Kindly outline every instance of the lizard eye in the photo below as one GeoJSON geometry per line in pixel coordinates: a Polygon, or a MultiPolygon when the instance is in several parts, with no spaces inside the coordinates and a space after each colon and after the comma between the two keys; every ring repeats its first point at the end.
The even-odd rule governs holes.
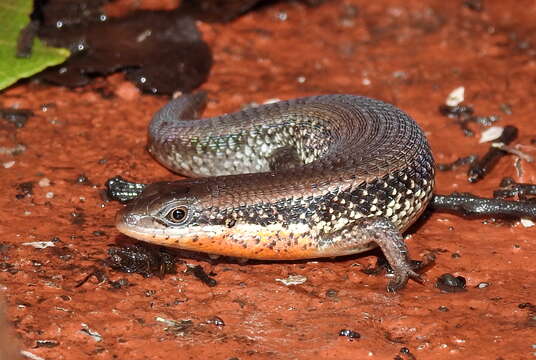
{"type": "Polygon", "coordinates": [[[179,224],[185,221],[187,217],[188,211],[186,207],[182,206],[178,207],[176,207],[171,209],[167,214],[166,217],[170,222],[174,223],[179,224]]]}

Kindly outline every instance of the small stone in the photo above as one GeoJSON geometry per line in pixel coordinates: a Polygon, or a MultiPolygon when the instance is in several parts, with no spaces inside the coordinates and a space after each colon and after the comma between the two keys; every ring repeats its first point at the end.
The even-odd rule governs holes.
{"type": "Polygon", "coordinates": [[[35,242],[26,242],[21,244],[21,245],[26,246],[31,246],[38,249],[43,249],[49,247],[53,247],[55,246],[53,242],[49,241],[37,241],[35,242]]]}
{"type": "Polygon", "coordinates": [[[448,106],[454,107],[457,106],[464,101],[464,95],[465,89],[463,86],[456,88],[447,96],[445,103],[448,106]]]}
{"type": "Polygon", "coordinates": [[[329,298],[333,298],[337,297],[338,293],[338,291],[334,289],[328,289],[326,292],[326,296],[329,298]]]}
{"type": "Polygon", "coordinates": [[[339,331],[339,336],[344,336],[350,339],[351,340],[355,339],[359,339],[361,336],[358,332],[348,329],[343,329],[339,331]]]}
{"type": "Polygon", "coordinates": [[[436,281],[435,286],[443,292],[447,293],[451,293],[467,291],[465,287],[466,285],[466,281],[464,277],[460,276],[455,277],[451,274],[446,273],[440,276],[436,281]]]}
{"type": "Polygon", "coordinates": [[[535,224],[532,220],[525,218],[521,218],[520,221],[523,227],[527,228],[529,227],[533,227],[535,224]]]}
{"type": "Polygon", "coordinates": [[[40,179],[38,183],[39,186],[42,187],[47,187],[51,185],[51,183],[49,179],[45,177],[45,178],[40,179]]]}
{"type": "Polygon", "coordinates": [[[276,278],[275,280],[282,283],[287,286],[292,285],[297,285],[305,283],[307,281],[307,277],[300,275],[289,275],[286,279],[282,279],[276,278]]]}
{"type": "Polygon", "coordinates": [[[499,138],[502,135],[504,128],[499,126],[492,126],[481,133],[481,137],[480,138],[479,143],[483,143],[495,140],[499,138]]]}

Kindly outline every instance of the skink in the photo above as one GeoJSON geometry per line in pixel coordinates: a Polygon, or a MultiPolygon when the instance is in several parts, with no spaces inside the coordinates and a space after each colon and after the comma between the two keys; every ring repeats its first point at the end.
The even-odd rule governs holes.
{"type": "Polygon", "coordinates": [[[340,256],[362,252],[380,246],[394,272],[387,289],[394,292],[405,286],[409,278],[419,279],[419,275],[411,268],[406,246],[401,235],[420,215],[431,198],[434,185],[434,163],[429,146],[422,130],[409,116],[394,106],[371,98],[349,95],[327,95],[301,98],[264,105],[217,117],[197,119],[207,102],[204,92],[177,97],[154,115],[149,127],[148,150],[157,160],[172,171],[193,178],[171,182],[161,182],[148,185],[141,195],[119,212],[116,222],[118,230],[131,237],[151,243],[214,254],[257,259],[285,260],[340,256]]]}

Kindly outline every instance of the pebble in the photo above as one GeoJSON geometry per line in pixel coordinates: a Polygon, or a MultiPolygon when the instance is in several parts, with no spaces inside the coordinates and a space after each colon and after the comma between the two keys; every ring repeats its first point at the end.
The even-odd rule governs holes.
{"type": "Polygon", "coordinates": [[[46,187],[50,186],[51,183],[49,179],[45,177],[45,178],[40,179],[38,183],[39,186],[42,187],[46,187]]]}

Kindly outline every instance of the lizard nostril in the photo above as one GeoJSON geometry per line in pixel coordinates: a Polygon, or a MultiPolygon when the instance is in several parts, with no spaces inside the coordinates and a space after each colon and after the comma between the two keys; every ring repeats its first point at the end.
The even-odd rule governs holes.
{"type": "Polygon", "coordinates": [[[135,215],[131,214],[125,214],[123,217],[123,221],[128,225],[136,225],[138,221],[139,217],[135,215]]]}
{"type": "Polygon", "coordinates": [[[136,225],[139,221],[140,216],[130,213],[127,208],[124,209],[120,211],[119,211],[116,217],[116,223],[119,224],[123,224],[128,226],[132,226],[136,225]]]}

